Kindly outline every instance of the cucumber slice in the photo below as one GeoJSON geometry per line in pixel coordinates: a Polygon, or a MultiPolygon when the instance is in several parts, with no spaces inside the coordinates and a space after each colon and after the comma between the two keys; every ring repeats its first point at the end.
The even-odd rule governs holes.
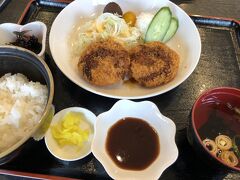
{"type": "Polygon", "coordinates": [[[170,25],[168,30],[167,31],[167,32],[164,37],[162,41],[164,43],[168,41],[173,37],[177,30],[179,25],[178,20],[177,18],[173,17],[172,17],[170,25]]]}
{"type": "Polygon", "coordinates": [[[169,7],[162,7],[153,18],[149,26],[145,36],[145,40],[146,42],[153,41],[162,41],[165,35],[166,34],[171,22],[172,15],[171,11],[169,7]]]}

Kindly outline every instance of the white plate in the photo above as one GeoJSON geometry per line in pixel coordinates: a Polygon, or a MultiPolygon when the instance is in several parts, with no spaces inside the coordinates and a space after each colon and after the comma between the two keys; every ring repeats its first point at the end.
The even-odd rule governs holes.
{"type": "Polygon", "coordinates": [[[57,158],[61,160],[68,161],[75,161],[81,159],[85,157],[91,153],[91,145],[93,137],[94,131],[93,127],[96,120],[96,116],[90,111],[84,108],[78,107],[69,107],[71,108],[67,108],[60,111],[56,114],[54,116],[50,126],[54,125],[60,121],[66,114],[66,113],[71,112],[79,112],[83,113],[88,121],[87,123],[89,127],[90,125],[92,129],[92,134],[90,134],[88,141],[81,149],[80,151],[76,151],[75,149],[67,147],[63,147],[61,149],[53,137],[51,133],[50,127],[48,130],[46,134],[45,135],[45,143],[50,153],[57,158]]]}
{"type": "Polygon", "coordinates": [[[88,19],[93,16],[96,16],[101,14],[105,5],[112,0],[76,0],[63,9],[61,12],[56,18],[51,29],[49,42],[52,55],[57,65],[64,74],[72,81],[86,90],[103,96],[122,99],[137,99],[155,96],[166,92],[176,87],[189,77],[197,65],[200,57],[201,49],[201,42],[199,33],[195,25],[189,16],[179,7],[170,1],[164,0],[116,0],[124,12],[128,11],[132,11],[138,14],[141,12],[157,12],[162,6],[169,6],[174,16],[176,16],[179,20],[179,27],[175,36],[166,44],[176,51],[180,56],[180,66],[176,77],[170,82],[162,86],[154,88],[145,88],[135,84],[124,83],[123,85],[115,87],[100,87],[94,86],[82,79],[77,69],[76,63],[72,63],[71,58],[71,54],[69,38],[74,28],[81,20],[88,19]]]}
{"type": "Polygon", "coordinates": [[[146,179],[158,179],[166,168],[167,168],[173,163],[174,163],[178,156],[178,150],[175,141],[176,126],[172,120],[162,115],[155,104],[149,101],[137,102],[126,100],[119,100],[110,110],[99,115],[98,116],[95,125],[95,132],[92,144],[92,152],[96,158],[100,161],[109,175],[114,179],[127,179],[131,180],[146,179]],[[125,117],[133,117],[142,119],[149,123],[156,131],[159,136],[160,142],[160,152],[158,156],[150,166],[145,169],[140,171],[136,171],[126,170],[119,168],[113,161],[108,154],[105,147],[108,130],[113,126],[116,122],[125,117]]]}

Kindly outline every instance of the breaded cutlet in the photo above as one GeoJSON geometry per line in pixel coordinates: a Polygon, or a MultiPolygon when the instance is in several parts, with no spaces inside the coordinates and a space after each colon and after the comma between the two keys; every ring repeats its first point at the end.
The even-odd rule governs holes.
{"type": "Polygon", "coordinates": [[[138,45],[132,49],[131,49],[130,53],[131,63],[131,74],[134,79],[140,84],[143,86],[148,87],[154,87],[165,84],[172,80],[176,75],[178,70],[179,64],[180,59],[178,54],[173,50],[171,49],[166,45],[160,42],[149,42],[147,43],[138,45]]]}
{"type": "Polygon", "coordinates": [[[109,39],[96,41],[90,44],[81,55],[80,60],[79,58],[78,68],[83,78],[92,84],[99,86],[103,86],[112,85],[121,82],[129,72],[130,66],[130,57],[128,51],[119,43],[110,38],[109,39]]]}

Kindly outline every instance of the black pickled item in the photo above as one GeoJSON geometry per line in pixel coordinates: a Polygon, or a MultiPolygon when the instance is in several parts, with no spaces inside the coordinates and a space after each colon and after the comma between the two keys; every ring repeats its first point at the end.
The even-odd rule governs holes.
{"type": "Polygon", "coordinates": [[[158,134],[156,132],[147,122],[138,118],[126,117],[121,119],[112,126],[108,131],[106,143],[105,147],[110,157],[119,168],[130,170],[141,170],[145,169],[154,162],[154,160],[158,157],[160,150],[160,146],[158,134]]]}
{"type": "MultiPolygon", "coordinates": [[[[205,90],[219,86],[230,86],[240,88],[239,68],[240,62],[240,51],[238,42],[240,38],[240,28],[237,22],[230,20],[210,18],[198,16],[191,16],[198,28],[201,37],[202,45],[202,52],[200,60],[197,67],[191,76],[183,83],[176,88],[167,93],[155,97],[143,99],[154,102],[158,107],[162,114],[172,119],[176,125],[176,135],[175,139],[179,150],[179,156],[176,162],[171,166],[165,170],[161,176],[161,180],[168,179],[223,179],[223,177],[230,177],[233,179],[239,179],[239,172],[234,172],[228,173],[225,168],[216,170],[213,170],[214,166],[207,165],[200,160],[204,157],[208,157],[208,153],[202,156],[200,154],[194,153],[193,149],[189,144],[186,137],[186,128],[189,123],[189,116],[192,106],[199,95],[205,90]]],[[[104,168],[98,160],[91,154],[82,160],[74,162],[67,162],[59,161],[50,154],[45,145],[44,141],[36,142],[32,141],[30,146],[22,151],[16,159],[0,167],[1,169],[28,172],[49,175],[65,176],[66,177],[84,179],[110,179],[104,168]]],[[[84,90],[73,83],[61,72],[52,59],[48,44],[47,44],[45,56],[45,60],[52,72],[55,80],[55,88],[54,103],[56,112],[71,106],[78,106],[87,108],[97,115],[110,109],[117,100],[100,96],[84,90]]],[[[25,15],[21,24],[25,24],[37,20],[44,22],[49,30],[53,22],[58,14],[66,4],[48,0],[38,0],[33,2],[25,15]]]]}
{"type": "Polygon", "coordinates": [[[38,38],[37,37],[33,35],[29,36],[25,35],[27,33],[32,30],[25,30],[27,31],[23,31],[19,32],[17,31],[12,32],[15,34],[17,38],[15,42],[12,42],[8,44],[11,45],[18,46],[24,48],[25,48],[37,54],[39,54],[41,52],[42,46],[38,41],[38,38]]]}
{"type": "Polygon", "coordinates": [[[123,14],[121,7],[116,3],[115,2],[112,2],[108,3],[105,7],[103,11],[103,13],[108,13],[117,14],[122,16],[123,14]]]}

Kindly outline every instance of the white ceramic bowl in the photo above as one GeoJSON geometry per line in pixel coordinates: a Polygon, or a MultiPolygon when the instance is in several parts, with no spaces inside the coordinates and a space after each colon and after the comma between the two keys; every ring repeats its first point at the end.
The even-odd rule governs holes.
{"type": "Polygon", "coordinates": [[[0,45],[5,45],[16,40],[16,35],[12,32],[16,31],[20,31],[19,32],[27,30],[32,30],[25,34],[28,35],[33,35],[37,37],[42,46],[42,48],[39,54],[36,55],[41,56],[43,56],[45,51],[46,42],[46,38],[47,28],[45,24],[39,21],[35,21],[24,25],[14,24],[16,23],[6,23],[0,24],[0,45]]]}
{"type": "Polygon", "coordinates": [[[123,99],[137,99],[155,96],[166,92],[174,88],[187,79],[194,70],[198,63],[201,51],[201,42],[199,33],[195,25],[189,16],[179,7],[173,3],[167,0],[93,0],[76,0],[64,8],[56,18],[51,28],[49,40],[51,53],[59,69],[72,81],[81,87],[91,92],[108,97],[123,99]],[[179,20],[179,27],[174,37],[166,44],[171,48],[175,50],[180,56],[180,66],[176,77],[170,82],[164,85],[154,88],[145,88],[135,83],[124,83],[123,85],[111,87],[102,87],[94,86],[84,80],[80,75],[77,68],[77,64],[78,58],[73,61],[71,50],[70,40],[73,29],[82,22],[93,18],[101,14],[106,4],[112,1],[114,1],[118,3],[124,12],[129,11],[134,11],[137,15],[141,12],[149,12],[156,13],[162,6],[169,6],[174,16],[176,16],[179,20]]]}
{"type": "Polygon", "coordinates": [[[93,137],[94,132],[94,128],[93,126],[96,120],[96,116],[90,111],[86,109],[78,107],[72,107],[70,108],[64,109],[60,111],[54,116],[52,121],[50,127],[58,122],[61,118],[62,119],[65,114],[71,111],[74,112],[82,112],[85,116],[88,121],[89,125],[92,126],[92,134],[90,134],[88,141],[81,149],[80,151],[76,153],[70,149],[70,150],[67,148],[60,148],[55,140],[52,135],[51,132],[50,128],[48,130],[46,134],[45,135],[45,143],[48,149],[52,155],[61,160],[66,161],[75,161],[81,159],[85,157],[91,153],[91,145],[93,137]]]}
{"type": "Polygon", "coordinates": [[[178,155],[178,151],[177,147],[175,143],[175,139],[176,127],[173,121],[161,114],[156,105],[149,101],[138,102],[134,102],[129,100],[120,100],[108,111],[103,113],[98,116],[95,125],[95,132],[92,144],[92,152],[96,158],[100,161],[109,175],[114,179],[158,179],[161,175],[163,171],[173,163],[177,159],[178,155]],[[107,153],[105,147],[106,139],[109,128],[119,120],[125,117],[134,117],[142,119],[148,122],[157,132],[159,136],[160,142],[160,153],[153,163],[149,167],[145,169],[140,171],[136,171],[126,170],[119,168],[111,159],[107,153]]]}

